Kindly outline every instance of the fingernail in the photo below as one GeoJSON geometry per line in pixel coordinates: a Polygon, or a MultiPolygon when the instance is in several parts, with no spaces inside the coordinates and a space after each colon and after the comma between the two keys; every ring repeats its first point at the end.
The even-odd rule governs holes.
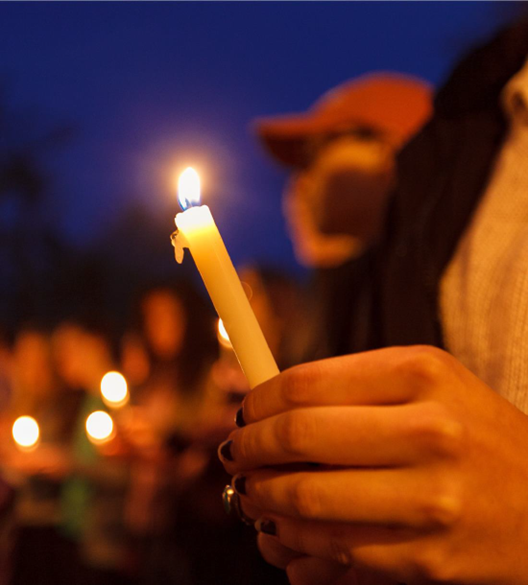
{"type": "Polygon", "coordinates": [[[226,441],[220,445],[219,450],[219,454],[222,459],[229,461],[234,461],[231,451],[232,444],[233,440],[228,440],[226,441]]]}
{"type": "Polygon", "coordinates": [[[244,420],[243,413],[243,407],[241,407],[237,412],[235,418],[235,423],[237,427],[244,427],[246,424],[244,420]]]}
{"type": "Polygon", "coordinates": [[[260,519],[255,523],[255,527],[258,532],[269,535],[274,536],[277,534],[277,530],[275,522],[271,520],[265,519],[260,519]]]}
{"type": "Polygon", "coordinates": [[[242,475],[238,476],[234,478],[233,486],[237,493],[241,495],[246,495],[246,477],[242,475]]]}

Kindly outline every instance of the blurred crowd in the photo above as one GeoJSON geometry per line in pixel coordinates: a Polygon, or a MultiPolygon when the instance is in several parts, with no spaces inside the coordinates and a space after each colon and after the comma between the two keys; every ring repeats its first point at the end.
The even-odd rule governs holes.
{"type": "MultiPolygon", "coordinates": [[[[97,323],[75,318],[59,322],[51,329],[28,323],[10,336],[5,333],[0,342],[0,464],[3,480],[0,498],[4,582],[19,584],[160,583],[196,584],[281,582],[281,574],[258,558],[251,529],[224,514],[220,497],[227,477],[216,455],[217,446],[234,426],[234,416],[248,387],[230,344],[209,304],[189,283],[155,285],[137,295],[125,330],[116,341],[97,323]],[[103,395],[100,383],[107,372],[120,372],[127,383],[127,395],[113,402],[103,395]],[[16,434],[13,424],[21,417],[32,417],[39,427],[38,439],[16,434]],[[91,430],[86,421],[92,413],[101,411],[111,415],[112,429],[91,430]]],[[[302,307],[300,287],[286,275],[269,269],[248,268],[241,273],[253,306],[281,368],[300,360],[301,345],[290,332],[302,332],[302,307]]]]}

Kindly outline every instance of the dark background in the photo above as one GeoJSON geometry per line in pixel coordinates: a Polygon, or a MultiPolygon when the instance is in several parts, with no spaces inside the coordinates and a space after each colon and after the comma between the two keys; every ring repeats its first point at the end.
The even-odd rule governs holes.
{"type": "Polygon", "coordinates": [[[267,160],[251,132],[251,122],[256,116],[304,110],[323,92],[346,79],[373,70],[394,70],[419,75],[438,86],[461,54],[521,12],[525,3],[493,2],[83,2],[32,3],[4,2],[0,4],[0,321],[11,326],[26,320],[67,314],[80,305],[116,321],[123,318],[131,292],[146,280],[184,274],[195,276],[192,264],[176,267],[168,238],[177,208],[174,185],[177,173],[190,163],[201,172],[204,202],[210,205],[236,265],[259,260],[297,271],[282,219],[280,200],[284,172],[267,160]]]}

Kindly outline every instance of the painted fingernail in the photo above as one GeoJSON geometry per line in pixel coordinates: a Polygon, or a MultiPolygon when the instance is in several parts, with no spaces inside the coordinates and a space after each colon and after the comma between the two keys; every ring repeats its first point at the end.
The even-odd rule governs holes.
{"type": "Polygon", "coordinates": [[[237,493],[241,495],[246,495],[246,477],[242,475],[239,475],[234,478],[233,486],[237,493]]]}
{"type": "Polygon", "coordinates": [[[243,407],[241,407],[237,412],[235,418],[235,423],[237,427],[244,427],[246,424],[243,415],[243,407]]]}
{"type": "Polygon", "coordinates": [[[229,461],[234,461],[234,459],[231,452],[231,449],[233,441],[232,440],[228,440],[221,444],[219,448],[219,452],[220,458],[229,461]]]}
{"type": "Polygon", "coordinates": [[[277,534],[277,530],[275,522],[271,520],[265,519],[260,519],[255,523],[255,527],[258,532],[269,535],[274,536],[277,534]]]}

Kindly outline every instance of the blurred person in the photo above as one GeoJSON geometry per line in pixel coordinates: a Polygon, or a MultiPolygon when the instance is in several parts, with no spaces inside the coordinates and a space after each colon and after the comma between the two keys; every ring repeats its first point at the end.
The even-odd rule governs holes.
{"type": "Polygon", "coordinates": [[[16,520],[19,536],[14,558],[14,572],[13,579],[15,583],[42,582],[49,580],[64,582],[64,573],[59,560],[66,545],[57,532],[60,515],[60,495],[61,483],[69,466],[68,443],[71,427],[69,414],[64,408],[68,400],[63,396],[52,358],[52,348],[49,333],[34,326],[24,326],[17,332],[13,348],[12,373],[13,397],[6,422],[2,465],[16,487],[16,520]],[[20,452],[15,446],[11,433],[13,422],[18,416],[32,416],[38,422],[40,434],[38,447],[31,452],[20,452]]]}
{"type": "Polygon", "coordinates": [[[370,319],[370,347],[380,349],[319,361],[286,371],[247,395],[240,421],[247,425],[232,434],[220,453],[244,502],[245,512],[259,518],[259,543],[267,560],[287,569],[292,584],[362,584],[362,571],[398,582],[470,584],[496,583],[527,584],[528,508],[524,491],[528,478],[528,400],[526,373],[526,258],[528,106],[528,21],[514,25],[463,59],[435,99],[435,115],[400,154],[398,161],[398,183],[373,271],[377,286],[370,319]],[[321,464],[302,468],[298,474],[269,467],[305,461],[321,464]]]}
{"type": "Polygon", "coordinates": [[[14,388],[13,401],[13,409],[19,414],[28,414],[39,417],[43,414],[41,410],[50,407],[57,392],[57,380],[52,363],[50,338],[46,333],[34,327],[27,327],[21,329],[16,336],[13,349],[12,371],[14,388]]]}
{"type": "Polygon", "coordinates": [[[126,548],[124,525],[124,500],[128,476],[126,461],[116,457],[108,458],[107,451],[96,446],[88,439],[85,426],[87,417],[96,410],[106,410],[100,394],[100,382],[105,373],[115,369],[109,344],[104,334],[98,328],[88,326],[80,322],[71,321],[61,323],[55,330],[52,338],[56,365],[67,394],[74,397],[77,403],[76,414],[72,419],[71,446],[71,465],[63,482],[61,497],[61,531],[76,549],[71,555],[78,558],[78,564],[73,569],[79,582],[92,583],[125,583],[124,571],[126,548]]]}
{"type": "Polygon", "coordinates": [[[60,395],[57,377],[52,361],[51,344],[49,334],[38,327],[26,325],[17,332],[13,347],[11,374],[13,391],[5,433],[5,446],[8,450],[4,460],[9,468],[19,474],[21,492],[18,499],[17,514],[20,524],[28,526],[46,526],[56,523],[58,499],[56,474],[62,469],[64,462],[64,455],[59,446],[62,437],[63,425],[60,409],[60,395]],[[38,455],[21,454],[15,447],[11,435],[11,427],[16,418],[23,415],[35,417],[39,425],[41,448],[38,455]]]}
{"type": "Polygon", "coordinates": [[[162,286],[153,287],[142,294],[137,310],[139,325],[129,333],[122,347],[122,361],[141,383],[136,385],[134,402],[141,410],[144,419],[149,421],[154,435],[153,439],[162,443],[175,431],[183,434],[196,432],[197,418],[202,404],[211,365],[218,351],[212,314],[196,291],[189,285],[181,283],[178,287],[162,286]]]}
{"type": "Polygon", "coordinates": [[[202,472],[213,447],[213,441],[208,436],[212,419],[216,418],[215,407],[218,401],[210,380],[211,367],[218,352],[213,316],[202,298],[189,284],[181,283],[175,286],[158,285],[150,288],[142,294],[137,304],[135,323],[122,342],[122,357],[124,370],[136,373],[136,387],[132,389],[132,406],[129,412],[127,436],[136,451],[132,462],[130,490],[127,496],[126,514],[127,524],[132,537],[142,583],[169,582],[187,583],[189,578],[189,562],[179,554],[175,534],[176,511],[180,493],[191,479],[202,472]]]}
{"type": "Polygon", "coordinates": [[[142,417],[144,424],[153,426],[149,440],[138,440],[127,507],[127,520],[134,542],[134,552],[140,584],[173,583],[183,585],[229,583],[233,585],[262,585],[273,580],[278,583],[284,582],[279,572],[268,566],[260,559],[254,543],[249,541],[250,530],[226,516],[218,506],[218,494],[225,483],[225,473],[216,456],[217,441],[234,427],[234,414],[238,406],[230,400],[229,393],[213,375],[212,364],[218,353],[214,315],[195,290],[182,283],[174,287],[156,286],[142,295],[139,303],[141,326],[135,328],[135,345],[143,339],[144,351],[148,358],[149,377],[135,393],[136,417],[142,417]]]}
{"type": "Polygon", "coordinates": [[[285,212],[296,254],[301,264],[311,267],[336,266],[351,257],[359,255],[363,248],[378,239],[383,221],[388,197],[395,180],[395,156],[405,143],[429,118],[432,108],[432,90],[428,83],[416,77],[394,72],[373,72],[345,82],[326,92],[305,112],[258,119],[255,124],[257,133],[267,151],[277,162],[290,169],[291,173],[284,195],[285,212]]]}
{"type": "MultiPolygon", "coordinates": [[[[315,270],[313,310],[317,317],[314,321],[311,346],[304,357],[310,359],[343,353],[350,345],[350,340],[342,341],[344,331],[353,317],[366,313],[369,293],[365,276],[369,269],[371,256],[365,253],[379,238],[387,207],[389,194],[395,183],[395,158],[400,149],[430,116],[432,95],[431,87],[422,79],[394,72],[374,72],[346,81],[325,93],[304,113],[288,114],[257,120],[256,131],[267,152],[290,171],[283,198],[284,210],[296,257],[300,264],[315,270]]],[[[362,345],[366,324],[356,318],[356,325],[352,334],[358,347],[362,345]]]]}

